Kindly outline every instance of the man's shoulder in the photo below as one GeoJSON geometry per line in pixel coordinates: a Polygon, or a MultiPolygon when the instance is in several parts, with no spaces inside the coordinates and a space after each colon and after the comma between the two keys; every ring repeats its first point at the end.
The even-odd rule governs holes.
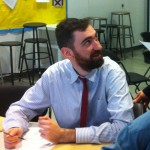
{"type": "Polygon", "coordinates": [[[63,72],[67,70],[69,70],[67,69],[71,67],[71,63],[68,59],[64,59],[64,60],[59,61],[48,67],[46,71],[48,74],[54,72],[52,73],[56,72],[54,73],[58,72],[56,73],[60,72],[63,72]]]}
{"type": "Polygon", "coordinates": [[[66,59],[59,61],[48,67],[48,69],[55,69],[60,68],[63,67],[61,68],[65,67],[70,66],[71,63],[70,60],[66,59]]]}
{"type": "Polygon", "coordinates": [[[106,56],[102,58],[104,58],[104,66],[110,66],[114,68],[116,68],[116,66],[119,66],[118,63],[111,59],[110,57],[106,56]]]}

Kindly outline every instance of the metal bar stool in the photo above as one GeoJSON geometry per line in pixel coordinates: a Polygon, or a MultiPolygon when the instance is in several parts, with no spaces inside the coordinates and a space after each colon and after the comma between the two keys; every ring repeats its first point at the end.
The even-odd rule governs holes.
{"type": "Polygon", "coordinates": [[[3,85],[3,77],[1,65],[1,60],[0,63],[0,74],[1,82],[3,85]]]}
{"type": "MultiPolygon", "coordinates": [[[[118,26],[118,31],[120,35],[119,35],[122,40],[123,49],[127,48],[126,47],[126,39],[129,38],[130,42],[130,46],[132,54],[132,58],[133,56],[133,51],[132,46],[134,42],[133,30],[131,21],[130,12],[126,11],[115,11],[111,12],[111,24],[114,21],[116,21],[116,23],[118,26]],[[113,20],[114,18],[115,15],[118,18],[115,20],[113,20]],[[129,31],[128,32],[128,33],[125,32],[129,31]],[[127,16],[126,18],[124,17],[127,16]]],[[[125,52],[124,54],[124,59],[125,57],[125,52]]]]}
{"type": "MultiPolygon", "coordinates": [[[[126,25],[120,25],[122,26],[118,26],[118,36],[120,40],[122,38],[123,52],[125,48],[126,48],[126,39],[128,38],[130,41],[130,45],[132,56],[133,57],[132,41],[132,35],[130,26],[126,25]],[[125,31],[128,30],[128,33],[125,31]]],[[[124,53],[124,59],[125,57],[126,59],[125,52],[122,53],[124,53]]],[[[122,50],[122,47],[120,47],[121,48],[122,50]]]]}
{"type": "Polygon", "coordinates": [[[130,28],[131,32],[131,35],[133,43],[134,43],[134,39],[133,30],[131,19],[130,12],[126,11],[115,11],[111,12],[111,24],[113,20],[113,16],[117,15],[118,17],[118,25],[129,25],[131,29],[130,28]],[[129,21],[128,22],[130,23],[126,24],[124,22],[127,22],[127,19],[124,21],[124,16],[128,16],[129,21]]]}
{"type": "MultiPolygon", "coordinates": [[[[107,24],[107,18],[101,17],[88,17],[91,23],[95,29],[97,33],[99,41],[101,42],[101,33],[103,36],[104,44],[107,49],[107,43],[105,34],[105,30],[101,28],[101,25],[106,24],[107,24]],[[98,24],[98,28],[96,25],[96,21],[98,24]]],[[[107,31],[106,29],[106,33],[107,35],[107,31]]]]}
{"type": "MultiPolygon", "coordinates": [[[[50,65],[54,63],[54,59],[52,51],[51,44],[47,28],[45,23],[37,22],[30,22],[32,23],[27,23],[23,25],[24,29],[23,27],[22,40],[23,42],[24,40],[23,52],[22,56],[23,60],[27,61],[28,60],[32,60],[32,70],[31,68],[32,73],[31,77],[32,77],[31,83],[33,86],[34,82],[35,70],[36,61],[37,61],[38,71],[40,77],[42,73],[41,70],[41,59],[45,59],[47,58],[49,59],[49,63],[50,65]],[[31,38],[24,39],[24,33],[26,28],[28,28],[32,29],[33,34],[32,32],[33,37],[31,38]],[[44,27],[46,31],[46,38],[40,38],[38,33],[38,29],[44,27]],[[26,52],[26,44],[29,43],[33,45],[33,49],[32,52],[26,52]],[[40,44],[44,44],[44,43],[46,44],[47,52],[42,52],[40,49],[40,44]],[[41,57],[40,54],[45,54],[45,56],[41,57]],[[26,56],[32,55],[32,58],[30,58],[26,56]]],[[[21,77],[23,61],[22,61],[21,65],[21,69],[20,76],[21,77]]]]}
{"type": "Polygon", "coordinates": [[[107,45],[109,46],[107,46],[109,50],[115,51],[117,53],[119,51],[121,55],[122,58],[121,40],[120,42],[119,34],[117,33],[119,33],[118,30],[118,25],[114,24],[104,24],[100,26],[102,27],[100,28],[106,28],[108,36],[107,34],[108,38],[107,41],[107,45]],[[115,41],[114,38],[118,39],[115,41]]]}
{"type": "Polygon", "coordinates": [[[10,58],[11,72],[11,82],[13,86],[14,84],[14,78],[13,65],[13,51],[12,47],[19,46],[20,46],[20,49],[22,49],[22,42],[16,41],[7,41],[3,42],[0,42],[0,46],[8,46],[10,49],[9,48],[10,52],[10,58]]]}

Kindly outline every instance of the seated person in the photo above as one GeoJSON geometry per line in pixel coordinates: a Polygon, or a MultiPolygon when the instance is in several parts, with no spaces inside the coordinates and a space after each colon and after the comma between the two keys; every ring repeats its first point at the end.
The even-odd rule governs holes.
{"type": "Polygon", "coordinates": [[[134,117],[132,107],[133,109],[133,103],[126,80],[126,77],[124,72],[119,65],[108,57],[103,57],[102,52],[102,47],[98,39],[96,32],[87,20],[83,19],[67,18],[69,19],[64,20],[57,25],[56,34],[57,42],[65,59],[56,63],[48,68],[43,74],[41,78],[27,91],[19,101],[12,104],[9,108],[6,114],[6,118],[3,125],[4,125],[5,130],[12,136],[4,135],[5,148],[14,148],[19,141],[18,136],[22,136],[23,133],[27,131],[29,123],[28,122],[35,116],[40,114],[48,107],[53,109],[57,122],[46,116],[39,117],[39,127],[41,128],[40,133],[42,137],[56,144],[59,143],[95,143],[114,142],[120,130],[128,124],[134,117]],[[87,82],[87,86],[84,82],[87,91],[88,89],[88,104],[84,119],[84,125],[79,123],[82,122],[82,108],[87,107],[82,104],[82,98],[83,84],[80,78],[86,78],[87,82]]]}
{"type": "MultiPolygon", "coordinates": [[[[115,144],[113,145],[102,148],[102,150],[150,150],[150,111],[147,112],[136,119],[130,123],[123,129],[121,131],[118,136],[115,144]]],[[[139,102],[143,101],[146,107],[150,101],[150,86],[147,86],[142,92],[142,90],[138,92],[137,96],[135,97],[134,102],[139,102]]]]}
{"type": "Polygon", "coordinates": [[[148,86],[142,90],[138,92],[138,93],[134,100],[135,103],[142,102],[144,104],[145,108],[147,108],[150,101],[150,85],[148,86]]]}

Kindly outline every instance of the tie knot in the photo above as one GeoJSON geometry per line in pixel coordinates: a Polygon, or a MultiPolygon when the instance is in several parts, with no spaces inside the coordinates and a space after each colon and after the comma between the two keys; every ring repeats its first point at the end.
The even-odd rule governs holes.
{"type": "Polygon", "coordinates": [[[86,78],[79,77],[79,78],[84,84],[88,81],[87,80],[86,78]]]}

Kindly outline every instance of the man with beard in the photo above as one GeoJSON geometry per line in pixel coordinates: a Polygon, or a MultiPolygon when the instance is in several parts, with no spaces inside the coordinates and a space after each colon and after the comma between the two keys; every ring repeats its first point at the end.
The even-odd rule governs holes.
{"type": "Polygon", "coordinates": [[[29,89],[18,102],[12,104],[9,108],[6,114],[6,118],[4,122],[4,129],[12,136],[4,135],[5,147],[12,148],[19,142],[18,136],[20,137],[28,129],[28,122],[35,116],[40,114],[45,108],[50,107],[53,109],[57,122],[57,123],[47,116],[40,116],[38,122],[41,129],[39,132],[43,138],[55,143],[95,143],[114,142],[116,137],[121,129],[129,122],[133,119],[133,113],[132,109],[133,105],[126,80],[125,74],[116,62],[112,61],[108,56],[103,58],[102,51],[102,47],[98,40],[96,32],[93,27],[89,24],[88,20],[81,19],[69,18],[58,24],[55,32],[58,44],[65,59],[56,63],[48,68],[34,86],[29,89]],[[80,115],[82,108],[86,107],[84,104],[82,107],[82,92],[84,88],[82,81],[85,77],[87,81],[86,92],[88,88],[88,100],[86,124],[81,126],[80,122],[80,115]]]}

